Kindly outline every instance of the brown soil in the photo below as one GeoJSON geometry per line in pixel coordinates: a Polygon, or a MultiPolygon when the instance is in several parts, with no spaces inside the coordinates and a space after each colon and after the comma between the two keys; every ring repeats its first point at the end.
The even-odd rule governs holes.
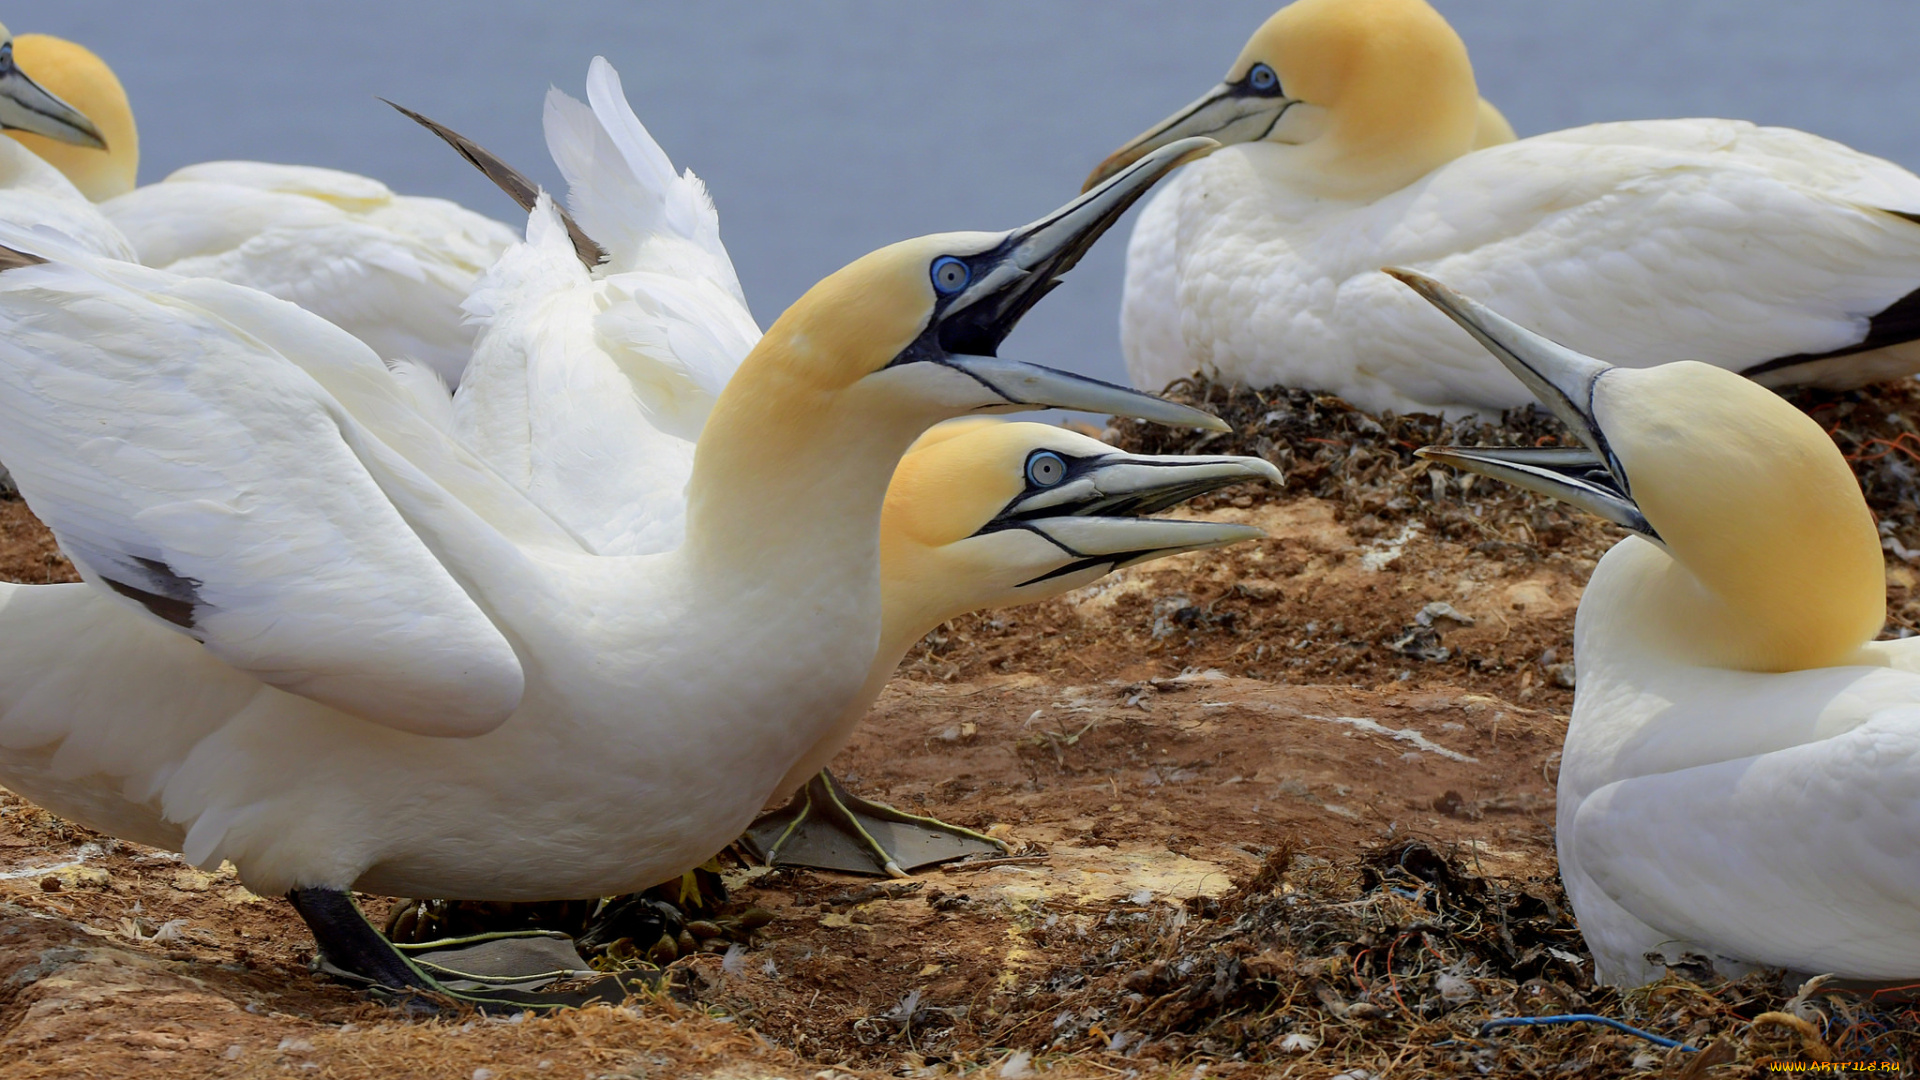
{"type": "MultiPolygon", "coordinates": [[[[1598,991],[1556,881],[1552,830],[1555,769],[1571,696],[1570,630],[1582,583],[1619,531],[1503,489],[1466,486],[1410,456],[1423,442],[1462,434],[1429,418],[1363,417],[1330,400],[1280,394],[1226,401],[1242,442],[1288,469],[1286,492],[1225,491],[1191,515],[1261,524],[1268,541],[1148,564],[1051,603],[953,621],[917,647],[835,769],[862,793],[1003,836],[1017,857],[929,872],[900,885],[809,871],[733,870],[732,897],[776,916],[745,948],[680,959],[666,994],[633,1007],[520,1019],[415,1020],[309,974],[310,936],[282,900],[249,895],[234,878],[83,830],[0,792],[0,1079],[99,1075],[545,1077],[938,1075],[986,1065],[985,1076],[1206,1076],[1679,1075],[1688,1057],[1598,1027],[1476,1032],[1487,1017],[1595,1010],[1702,1046],[1723,1039],[1727,1064],[1687,1076],[1760,1076],[1762,1058],[1812,1054],[1791,1029],[1752,1020],[1790,994],[1764,982],[1694,984],[1682,972],[1636,996],[1598,991]]],[[[18,501],[0,501],[0,576],[23,581],[71,580],[72,570],[18,501]]],[[[1847,1057],[1914,1055],[1911,1039],[1845,1001],[1794,1002],[1847,1057]]],[[[1897,553],[1888,560],[1896,632],[1920,578],[1897,553]]],[[[1529,442],[1552,434],[1544,421],[1520,419],[1529,442]]]]}

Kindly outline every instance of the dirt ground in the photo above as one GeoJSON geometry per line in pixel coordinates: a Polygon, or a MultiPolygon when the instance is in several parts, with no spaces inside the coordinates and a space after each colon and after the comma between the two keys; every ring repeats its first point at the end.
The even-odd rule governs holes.
{"type": "MultiPolygon", "coordinates": [[[[1764,1060],[1911,1055],[1900,1021],[1761,981],[1722,983],[1683,970],[1632,996],[1597,989],[1557,882],[1553,851],[1554,778],[1572,692],[1571,627],[1582,584],[1618,530],[1501,492],[1474,491],[1412,459],[1392,420],[1308,417],[1293,431],[1286,416],[1333,408],[1301,396],[1239,404],[1242,441],[1287,469],[1286,491],[1228,490],[1182,513],[1261,525],[1267,541],[1140,566],[1054,602],[951,622],[912,651],[835,771],[860,793],[990,832],[1014,845],[1013,857],[930,871],[901,883],[798,870],[730,869],[731,902],[770,910],[775,919],[742,944],[715,943],[676,962],[660,995],[629,1007],[538,1017],[415,1020],[310,974],[311,937],[282,899],[252,896],[232,876],[86,831],[0,791],[0,1078],[115,1076],[738,1077],[935,1076],[1370,1078],[1401,1075],[1764,1076],[1764,1060]],[[1478,1031],[1488,1017],[1591,1011],[1711,1049],[1692,1056],[1596,1026],[1478,1031]]],[[[72,570],[19,500],[0,501],[0,576],[19,581],[71,580],[72,570]]],[[[1920,576],[1890,547],[1890,600],[1897,634],[1920,576]]]]}

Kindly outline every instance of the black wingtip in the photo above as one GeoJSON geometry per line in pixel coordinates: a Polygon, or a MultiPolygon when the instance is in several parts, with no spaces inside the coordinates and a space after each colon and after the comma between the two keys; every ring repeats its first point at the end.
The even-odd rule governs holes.
{"type": "MultiPolygon", "coordinates": [[[[537,184],[492,153],[461,134],[415,111],[384,98],[379,99],[438,136],[487,177],[525,211],[531,211],[536,205],[540,190],[537,184]]],[[[588,237],[569,213],[556,204],[556,209],[567,229],[579,260],[590,270],[609,257],[605,249],[588,237]]]]}
{"type": "Polygon", "coordinates": [[[0,272],[36,265],[46,264],[49,260],[40,256],[0,245],[0,272]]]}

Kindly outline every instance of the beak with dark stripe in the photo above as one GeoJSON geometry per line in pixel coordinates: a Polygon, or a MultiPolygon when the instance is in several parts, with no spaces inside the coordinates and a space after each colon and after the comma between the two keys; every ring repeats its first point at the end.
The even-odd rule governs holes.
{"type": "Polygon", "coordinates": [[[0,129],[17,130],[92,149],[106,150],[107,145],[103,135],[89,118],[27,77],[15,64],[12,40],[0,44],[0,129]]]}
{"type": "Polygon", "coordinates": [[[1048,485],[1030,481],[1027,488],[973,535],[978,536],[1020,529],[1036,535],[1060,550],[1060,565],[1016,584],[1017,589],[1092,570],[1095,575],[1169,555],[1223,546],[1265,536],[1262,530],[1245,524],[1141,518],[1226,486],[1262,479],[1280,485],[1283,477],[1274,465],[1258,458],[1222,456],[1149,456],[1114,452],[1083,458],[1066,451],[1039,451],[1060,462],[1060,479],[1048,485]]]}
{"type": "Polygon", "coordinates": [[[969,254],[957,252],[935,261],[935,284],[948,271],[953,288],[939,297],[924,331],[887,366],[894,368],[929,362],[966,374],[1000,400],[975,411],[1010,411],[1018,408],[1051,407],[1128,416],[1170,425],[1227,430],[1226,424],[1209,414],[1124,387],[1038,365],[1001,359],[994,354],[1022,316],[1044,297],[1113,223],[1161,178],[1182,163],[1216,148],[1211,140],[1191,139],[1170,143],[1119,171],[1105,182],[1038,221],[1010,231],[969,254]]]}
{"type": "Polygon", "coordinates": [[[1632,498],[1629,479],[1594,417],[1594,388],[1613,368],[1531,332],[1429,277],[1410,270],[1389,268],[1385,272],[1406,284],[1464,328],[1533,392],[1538,400],[1561,420],[1585,447],[1424,447],[1419,456],[1507,482],[1566,502],[1656,541],[1660,538],[1632,498]]]}
{"type": "Polygon", "coordinates": [[[1222,146],[1264,140],[1289,109],[1298,102],[1281,91],[1280,84],[1263,65],[1252,68],[1238,80],[1225,82],[1116,150],[1089,174],[1084,185],[1089,189],[1159,148],[1184,139],[1207,137],[1222,146]]]}

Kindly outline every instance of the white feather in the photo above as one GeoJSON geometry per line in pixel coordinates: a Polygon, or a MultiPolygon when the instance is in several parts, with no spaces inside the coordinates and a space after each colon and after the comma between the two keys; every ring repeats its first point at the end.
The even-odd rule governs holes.
{"type": "MultiPolygon", "coordinates": [[[[1531,400],[1525,389],[1459,329],[1378,269],[1401,265],[1427,273],[1573,349],[1628,367],[1692,358],[1739,370],[1783,357],[1845,349],[1863,340],[1871,317],[1920,288],[1920,225],[1887,212],[1920,210],[1920,179],[1893,165],[1804,133],[1717,119],[1605,123],[1471,152],[1379,200],[1348,202],[1296,193],[1275,169],[1287,148],[1260,143],[1230,147],[1194,164],[1142,213],[1130,250],[1121,334],[1130,376],[1141,387],[1156,387],[1197,370],[1247,385],[1287,385],[1332,391],[1368,409],[1468,411],[1509,408],[1531,400]]],[[[1849,386],[1920,370],[1920,345],[1906,343],[1779,371],[1765,383],[1849,386]]]]}

